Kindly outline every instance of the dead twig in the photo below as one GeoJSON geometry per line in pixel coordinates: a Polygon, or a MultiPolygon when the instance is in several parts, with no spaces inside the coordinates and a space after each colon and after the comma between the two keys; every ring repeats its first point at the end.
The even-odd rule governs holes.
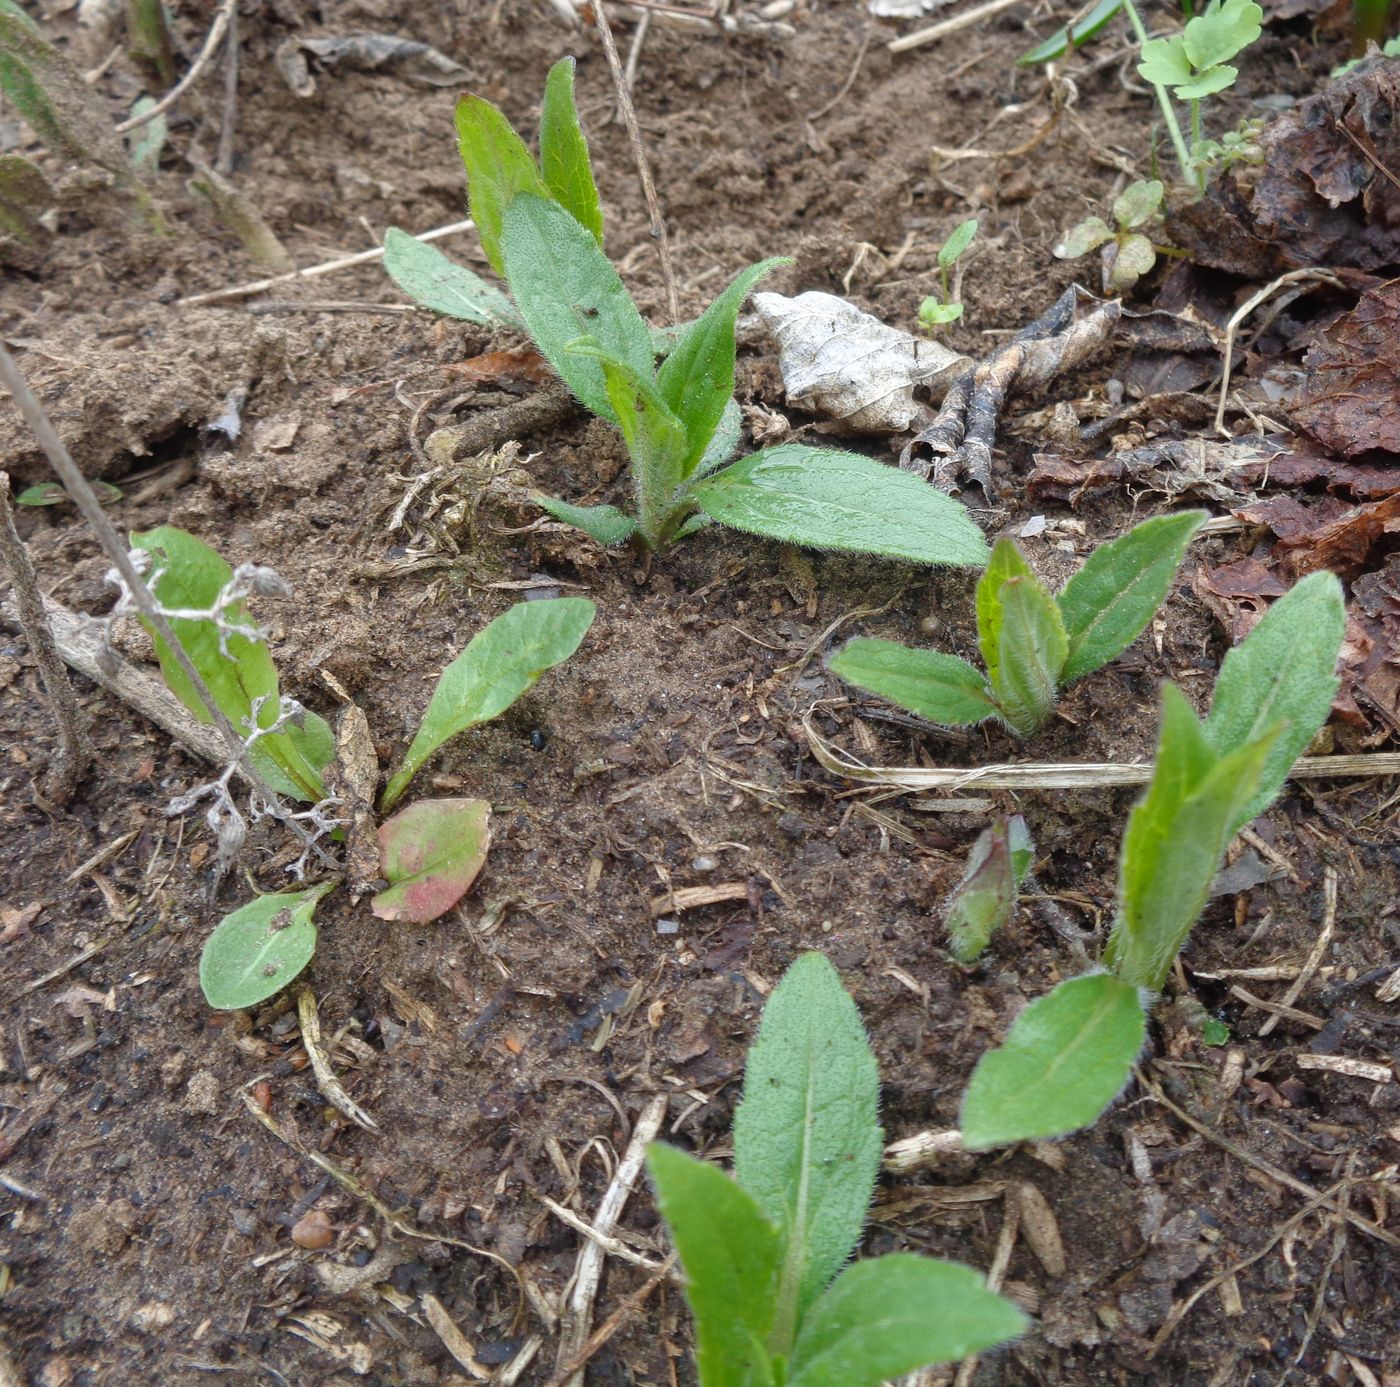
{"type": "Polygon", "coordinates": [[[226,46],[225,50],[224,97],[214,169],[222,176],[227,177],[233,172],[237,123],[239,56],[238,7],[235,3],[230,5],[226,46]]]}
{"type": "Polygon", "coordinates": [[[303,985],[297,989],[297,1005],[300,1033],[321,1093],[336,1109],[366,1131],[380,1131],[379,1125],[352,1099],[335,1073],[322,1041],[320,1021],[314,993],[311,988],[303,985]]]}
{"type": "Polygon", "coordinates": [[[75,792],[93,757],[86,733],[85,723],[64,664],[55,648],[54,637],[47,620],[32,561],[16,527],[10,497],[9,475],[0,469],[0,559],[10,574],[20,626],[39,671],[55,720],[58,748],[44,779],[44,795],[56,804],[65,805],[75,792]]]}
{"type": "MultiPolygon", "coordinates": [[[[986,1289],[995,1292],[1001,1289],[1021,1224],[1021,1205],[1014,1189],[1009,1186],[1003,1195],[1003,1221],[991,1265],[986,1276],[986,1289]]],[[[952,1387],[970,1387],[978,1366],[978,1355],[973,1354],[962,1360],[952,1387]]]]}
{"type": "Polygon", "coordinates": [[[832,98],[815,111],[810,113],[807,118],[811,123],[821,119],[838,105],[850,91],[857,77],[871,42],[873,34],[872,27],[867,26],[858,49],[856,57],[849,73],[844,83],[832,98]]]}
{"type": "MultiPolygon", "coordinates": [[[[1282,1008],[1292,1009],[1307,984],[1320,966],[1332,939],[1337,914],[1338,873],[1330,865],[1324,868],[1324,920],[1317,939],[1302,969],[1276,1005],[1282,1008]]],[[[1280,1018],[1276,1012],[1265,1020],[1259,1031],[1261,1037],[1271,1033],[1280,1018]]]]}
{"type": "Polygon", "coordinates": [[[952,18],[889,42],[886,46],[891,53],[899,54],[935,42],[942,38],[977,24],[1018,4],[1021,0],[989,0],[983,4],[952,18]]]}
{"type": "Polygon", "coordinates": [[[115,126],[115,134],[125,134],[144,125],[169,109],[202,74],[212,59],[220,43],[232,23],[237,0],[224,0],[202,48],[187,73],[173,89],[147,110],[115,126]]]}

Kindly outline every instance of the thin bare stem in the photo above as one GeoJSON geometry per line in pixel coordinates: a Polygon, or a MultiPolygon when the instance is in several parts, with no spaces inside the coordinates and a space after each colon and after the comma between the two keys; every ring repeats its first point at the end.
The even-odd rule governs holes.
{"type": "Polygon", "coordinates": [[[595,22],[613,80],[619,104],[632,146],[649,212],[651,235],[656,242],[666,294],[670,323],[679,322],[679,305],[667,234],[624,70],[619,57],[602,0],[592,0],[595,22]]]}
{"type": "Polygon", "coordinates": [[[210,30],[203,47],[188,71],[178,84],[164,97],[147,110],[115,126],[116,134],[125,134],[149,122],[170,108],[199,77],[212,59],[231,22],[231,15],[238,0],[225,0],[210,30]]]}
{"type": "Polygon", "coordinates": [[[217,172],[226,177],[232,173],[234,163],[237,125],[239,61],[239,36],[237,3],[230,5],[225,60],[224,84],[225,88],[217,151],[214,166],[217,172]]]}
{"type": "Polygon", "coordinates": [[[16,527],[9,494],[9,475],[0,469],[0,558],[11,575],[19,624],[35,660],[55,717],[58,742],[57,755],[46,776],[45,795],[56,803],[65,805],[75,792],[93,757],[86,733],[85,723],[64,664],[56,651],[52,633],[47,622],[34,568],[16,527]]]}

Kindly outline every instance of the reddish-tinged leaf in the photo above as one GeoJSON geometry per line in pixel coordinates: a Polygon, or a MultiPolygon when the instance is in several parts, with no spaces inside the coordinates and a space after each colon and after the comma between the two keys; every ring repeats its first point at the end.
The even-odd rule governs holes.
{"type": "Polygon", "coordinates": [[[490,384],[523,384],[542,385],[554,380],[554,374],[542,356],[531,347],[500,350],[479,355],[459,363],[450,369],[475,383],[490,384]]]}
{"type": "Polygon", "coordinates": [[[490,844],[489,802],[477,799],[453,798],[418,801],[386,820],[379,830],[381,869],[390,886],[371,900],[372,912],[380,919],[422,924],[435,920],[455,905],[475,881],[485,861],[490,844]]]}

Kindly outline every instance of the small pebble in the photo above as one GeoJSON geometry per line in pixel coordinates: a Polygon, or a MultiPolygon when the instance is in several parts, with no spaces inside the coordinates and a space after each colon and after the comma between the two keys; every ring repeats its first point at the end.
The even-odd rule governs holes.
{"type": "Polygon", "coordinates": [[[718,865],[717,859],[709,855],[699,855],[692,860],[692,869],[698,872],[708,872],[716,869],[718,865]]]}
{"type": "Polygon", "coordinates": [[[656,922],[656,932],[661,935],[673,935],[678,933],[680,928],[680,924],[679,920],[669,919],[661,919],[656,922]]]}
{"type": "Polygon", "coordinates": [[[329,1216],[321,1210],[312,1210],[296,1222],[291,1231],[291,1239],[296,1245],[309,1250],[318,1250],[329,1246],[334,1240],[334,1232],[331,1226],[329,1216]]]}

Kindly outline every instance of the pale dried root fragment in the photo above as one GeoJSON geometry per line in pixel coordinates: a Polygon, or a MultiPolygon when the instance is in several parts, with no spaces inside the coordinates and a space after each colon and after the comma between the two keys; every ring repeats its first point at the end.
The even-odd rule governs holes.
{"type": "Polygon", "coordinates": [[[302,1041],[310,1059],[320,1092],[336,1109],[365,1130],[378,1132],[378,1125],[351,1097],[335,1073],[323,1044],[318,1010],[314,994],[308,986],[300,986],[297,990],[297,1005],[302,1041]]]}

